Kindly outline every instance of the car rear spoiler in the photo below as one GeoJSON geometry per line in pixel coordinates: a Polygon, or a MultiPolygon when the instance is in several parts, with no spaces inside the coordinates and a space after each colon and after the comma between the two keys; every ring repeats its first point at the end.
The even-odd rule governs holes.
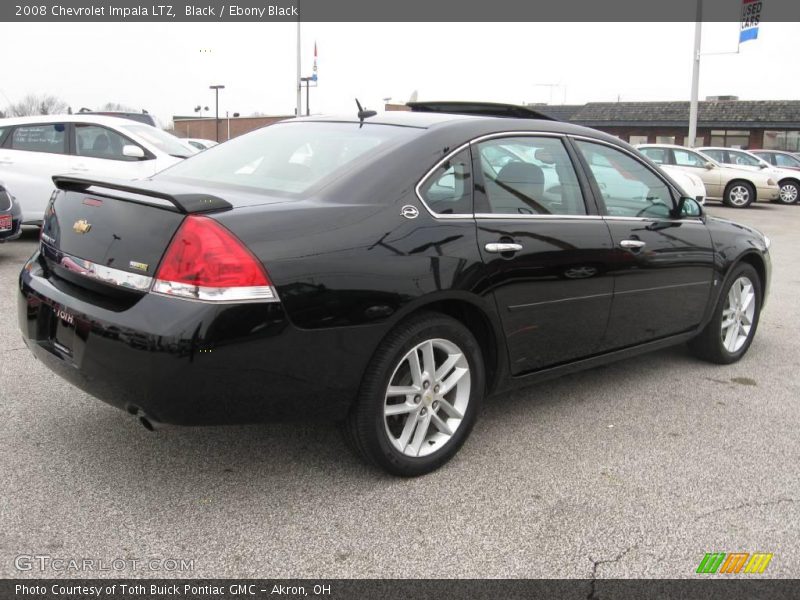
{"type": "Polygon", "coordinates": [[[406,103],[412,112],[423,112],[457,114],[494,117],[532,119],[556,121],[559,120],[547,114],[529,107],[502,103],[461,101],[414,101],[406,103]]]}
{"type": "MultiPolygon", "coordinates": [[[[196,192],[193,187],[167,182],[159,181],[156,185],[153,181],[143,180],[133,181],[108,178],[98,178],[90,179],[68,175],[56,175],[51,178],[58,189],[66,191],[85,192],[92,188],[98,188],[98,194],[105,195],[102,190],[119,191],[131,194],[164,200],[172,204],[176,212],[189,214],[229,210],[234,207],[227,201],[216,196],[196,192]]],[[[151,204],[144,201],[129,197],[113,196],[119,200],[143,204],[151,204]]],[[[160,208],[171,210],[167,206],[160,205],[152,205],[160,208]]]]}

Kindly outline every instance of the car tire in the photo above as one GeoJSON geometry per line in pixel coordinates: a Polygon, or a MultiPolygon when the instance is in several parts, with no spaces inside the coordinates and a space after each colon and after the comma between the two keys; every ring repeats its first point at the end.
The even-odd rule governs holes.
{"type": "Polygon", "coordinates": [[[727,206],[734,208],[748,208],[756,199],[756,191],[752,184],[744,181],[737,181],[731,183],[726,187],[723,198],[723,203],[727,206]]]}
{"type": "Polygon", "coordinates": [[[373,357],[365,373],[356,403],[343,424],[343,431],[348,442],[366,461],[394,475],[412,477],[426,474],[439,468],[455,455],[468,436],[475,422],[485,391],[485,373],[481,350],[473,334],[459,321],[438,313],[426,312],[403,321],[387,335],[373,357]]]}
{"type": "Polygon", "coordinates": [[[780,189],[780,194],[777,200],[778,203],[788,205],[797,203],[798,199],[800,199],[800,185],[797,181],[791,180],[785,180],[780,182],[779,181],[780,189]]]}
{"type": "Polygon", "coordinates": [[[733,269],[723,288],[711,319],[701,333],[689,342],[689,347],[696,356],[704,360],[719,364],[728,364],[738,361],[748,350],[756,332],[759,320],[763,294],[760,278],[754,267],[746,263],[742,263],[733,269]],[[745,305],[751,293],[750,304],[745,305]]]}

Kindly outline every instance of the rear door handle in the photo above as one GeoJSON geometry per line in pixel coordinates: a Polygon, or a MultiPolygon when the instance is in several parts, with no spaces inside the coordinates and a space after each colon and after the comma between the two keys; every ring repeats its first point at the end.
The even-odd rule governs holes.
{"type": "Polygon", "coordinates": [[[485,251],[493,253],[517,252],[522,250],[523,246],[517,243],[487,243],[485,246],[485,251]]]}
{"type": "Polygon", "coordinates": [[[646,242],[639,240],[622,240],[619,245],[623,248],[636,250],[640,249],[646,245],[646,242]]]}

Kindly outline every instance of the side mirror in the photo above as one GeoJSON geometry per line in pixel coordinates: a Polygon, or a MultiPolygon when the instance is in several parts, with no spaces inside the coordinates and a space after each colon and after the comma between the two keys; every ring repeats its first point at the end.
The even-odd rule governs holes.
{"type": "Polygon", "coordinates": [[[131,144],[123,146],[122,151],[123,156],[139,159],[145,158],[145,154],[142,148],[136,145],[131,144]]]}
{"type": "Polygon", "coordinates": [[[714,164],[710,162],[706,162],[704,166],[707,170],[711,170],[715,168],[715,166],[714,164]]]}
{"type": "Polygon", "coordinates": [[[771,168],[771,165],[763,163],[759,163],[761,164],[759,165],[762,170],[771,168]]]}
{"type": "Polygon", "coordinates": [[[688,217],[699,217],[703,215],[703,209],[701,204],[694,198],[686,196],[682,196],[678,201],[675,211],[677,218],[688,217]]]}

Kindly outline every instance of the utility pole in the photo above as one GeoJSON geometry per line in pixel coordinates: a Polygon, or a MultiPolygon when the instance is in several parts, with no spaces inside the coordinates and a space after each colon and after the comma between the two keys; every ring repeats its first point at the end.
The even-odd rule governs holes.
{"type": "Polygon", "coordinates": [[[219,90],[225,88],[225,85],[213,85],[208,88],[215,90],[215,123],[216,137],[216,141],[219,142],[219,127],[220,123],[219,116],[219,90]]]}
{"type": "Polygon", "coordinates": [[[697,135],[698,103],[701,41],[702,27],[702,0],[696,0],[697,4],[693,63],[692,82],[690,106],[688,142],[688,147],[695,147],[695,142],[697,135]]]}
{"type": "Polygon", "coordinates": [[[297,42],[296,55],[296,117],[300,117],[302,108],[301,83],[301,24],[298,17],[297,27],[296,44],[297,42]]]}

